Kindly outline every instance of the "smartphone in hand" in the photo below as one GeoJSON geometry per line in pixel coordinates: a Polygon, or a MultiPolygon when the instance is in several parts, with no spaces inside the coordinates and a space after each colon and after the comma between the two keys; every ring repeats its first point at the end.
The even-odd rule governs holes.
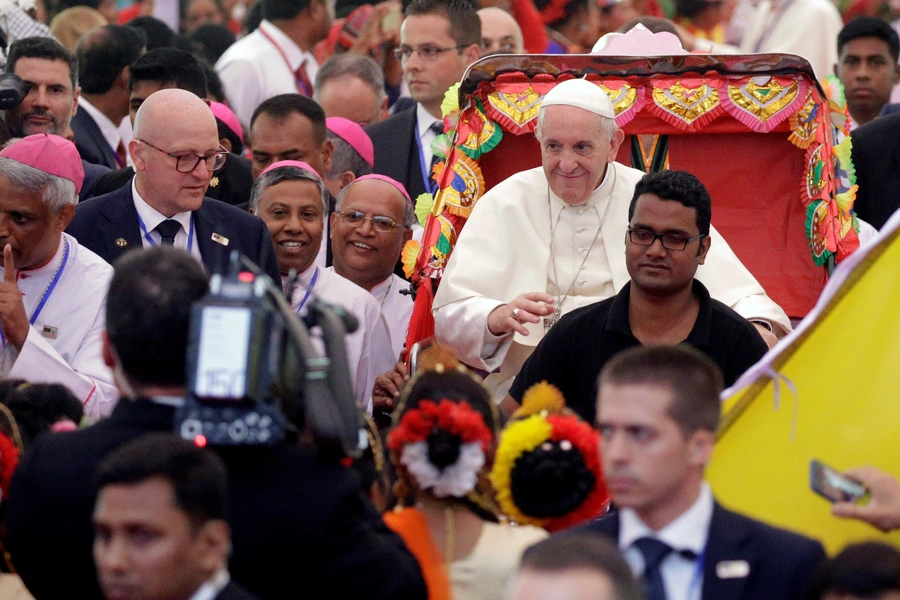
{"type": "Polygon", "coordinates": [[[860,483],[844,475],[835,469],[828,466],[814,458],[810,463],[810,486],[813,491],[832,502],[855,502],[868,494],[868,490],[860,483]]]}

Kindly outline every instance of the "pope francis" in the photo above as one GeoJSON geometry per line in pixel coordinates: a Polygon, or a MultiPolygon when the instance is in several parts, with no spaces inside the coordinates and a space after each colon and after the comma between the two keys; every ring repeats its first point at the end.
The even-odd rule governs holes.
{"type": "MultiPolygon", "coordinates": [[[[624,241],[628,222],[628,209],[635,185],[644,173],[613,162],[625,135],[615,124],[615,114],[608,96],[593,83],[575,78],[557,85],[542,100],[536,133],[542,156],[542,167],[518,173],[493,188],[479,200],[458,239],[433,303],[436,339],[454,348],[462,361],[474,367],[499,374],[499,381],[510,380],[549,328],[565,313],[614,295],[630,280],[625,265],[624,241]]],[[[771,346],[775,339],[769,330],[781,336],[791,330],[790,322],[782,309],[773,302],[715,229],[711,229],[711,250],[696,276],[709,290],[711,295],[755,323],[771,346]]]]}

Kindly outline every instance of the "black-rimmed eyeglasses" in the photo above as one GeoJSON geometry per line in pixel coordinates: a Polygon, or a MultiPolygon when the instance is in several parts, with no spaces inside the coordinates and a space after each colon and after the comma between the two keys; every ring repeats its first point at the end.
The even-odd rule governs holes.
{"type": "Polygon", "coordinates": [[[663,248],[670,250],[683,251],[689,243],[706,237],[709,234],[702,234],[689,238],[674,234],[657,234],[649,230],[633,229],[628,229],[627,233],[631,242],[640,246],[651,246],[658,238],[661,242],[663,248]]]}

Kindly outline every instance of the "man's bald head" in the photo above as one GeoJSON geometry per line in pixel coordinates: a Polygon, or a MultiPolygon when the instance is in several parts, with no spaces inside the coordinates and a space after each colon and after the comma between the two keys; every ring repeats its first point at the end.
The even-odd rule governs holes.
{"type": "Polygon", "coordinates": [[[217,125],[213,114],[208,104],[193,93],[180,89],[173,88],[158,91],[147,98],[135,115],[134,130],[134,138],[140,137],[152,142],[152,137],[177,129],[187,129],[193,131],[209,130],[217,137],[217,125]]]}
{"type": "Polygon", "coordinates": [[[513,16],[503,9],[496,7],[486,7],[478,10],[482,28],[482,55],[491,53],[520,54],[524,52],[523,34],[520,27],[513,16]]]}
{"type": "Polygon", "coordinates": [[[141,197],[154,208],[167,217],[198,209],[213,174],[201,157],[211,157],[220,150],[217,125],[210,107],[193,93],[179,89],[165,89],[152,94],[142,104],[135,117],[134,138],[129,145],[136,172],[135,184],[141,197]]]}

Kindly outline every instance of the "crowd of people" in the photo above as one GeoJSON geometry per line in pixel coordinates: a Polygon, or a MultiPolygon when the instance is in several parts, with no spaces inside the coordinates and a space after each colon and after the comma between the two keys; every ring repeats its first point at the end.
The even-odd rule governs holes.
{"type": "MultiPolygon", "coordinates": [[[[877,540],[852,544],[829,559],[821,542],[729,510],[718,502],[703,473],[716,445],[721,393],[792,330],[792,323],[712,224],[716,203],[701,179],[681,169],[646,173],[615,161],[625,137],[607,92],[585,78],[560,81],[541,100],[535,133],[542,163],[493,185],[479,200],[455,243],[433,299],[434,343],[407,348],[415,290],[401,264],[406,242],[423,237],[416,198],[436,193],[446,94],[485,55],[589,53],[599,39],[640,27],[675,34],[685,50],[700,53],[792,53],[807,59],[816,78],[836,74],[846,97],[858,189],[854,210],[862,228],[880,229],[900,205],[898,166],[900,23],[887,17],[900,6],[821,0],[392,0],[373,5],[357,0],[141,0],[125,6],[110,0],[22,0],[1,9],[5,65],[0,87],[22,97],[5,111],[0,132],[0,343],[0,599],[195,600],[312,597],[456,600],[886,600],[900,596],[900,551],[877,540]],[[361,456],[339,460],[318,451],[305,421],[282,443],[220,447],[173,434],[188,388],[192,307],[210,293],[210,275],[225,272],[235,251],[259,267],[303,320],[318,299],[343,309],[358,323],[345,338],[347,383],[359,412],[361,456]]],[[[887,531],[900,529],[900,480],[872,466],[846,473],[868,489],[868,503],[836,502],[832,513],[887,531]]]]}

